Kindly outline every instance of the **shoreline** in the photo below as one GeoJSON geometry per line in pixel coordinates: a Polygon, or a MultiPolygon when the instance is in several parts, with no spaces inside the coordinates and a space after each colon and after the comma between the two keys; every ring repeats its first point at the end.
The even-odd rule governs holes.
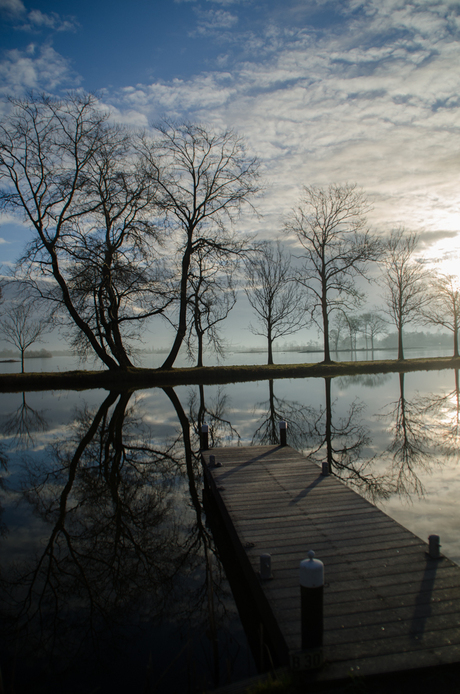
{"type": "Polygon", "coordinates": [[[168,370],[148,368],[131,368],[127,370],[105,371],[33,372],[21,374],[0,374],[0,392],[13,392],[55,390],[84,390],[98,388],[115,391],[197,384],[210,385],[287,378],[302,378],[315,377],[332,378],[340,376],[365,374],[398,373],[422,370],[460,369],[460,357],[437,357],[399,360],[389,360],[319,363],[193,367],[175,368],[168,370]]]}

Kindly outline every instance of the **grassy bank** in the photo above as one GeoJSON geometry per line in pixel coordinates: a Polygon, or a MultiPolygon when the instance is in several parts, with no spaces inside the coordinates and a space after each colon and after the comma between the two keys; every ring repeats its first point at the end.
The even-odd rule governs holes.
{"type": "Polygon", "coordinates": [[[436,370],[451,368],[460,368],[460,358],[443,357],[411,359],[401,361],[389,360],[322,363],[228,366],[180,368],[170,370],[133,368],[126,371],[86,371],[48,372],[17,374],[0,374],[0,392],[12,392],[54,390],[83,390],[97,388],[109,390],[131,390],[144,388],[199,384],[210,385],[285,378],[332,377],[366,374],[436,370]]]}

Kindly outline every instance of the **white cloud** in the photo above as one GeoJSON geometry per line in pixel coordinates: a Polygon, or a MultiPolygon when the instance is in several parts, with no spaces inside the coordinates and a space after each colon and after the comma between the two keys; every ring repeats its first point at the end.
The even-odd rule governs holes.
{"type": "Polygon", "coordinates": [[[16,49],[8,51],[4,54],[4,58],[0,62],[0,94],[18,96],[31,89],[38,89],[53,90],[65,84],[76,86],[79,82],[79,78],[70,67],[68,61],[59,54],[49,45],[45,45],[38,48],[35,44],[30,44],[24,52],[16,49]]]}
{"type": "Polygon", "coordinates": [[[197,28],[189,33],[192,35],[205,35],[211,33],[220,32],[223,30],[233,29],[238,22],[238,16],[222,9],[202,10],[198,7],[196,11],[198,18],[197,28]]]}
{"type": "Polygon", "coordinates": [[[32,10],[27,15],[27,19],[18,27],[22,30],[31,32],[38,31],[42,29],[47,29],[59,32],[66,31],[75,31],[79,25],[74,17],[69,17],[63,18],[55,12],[48,14],[43,13],[39,10],[32,10]]]}
{"type": "MultiPolygon", "coordinates": [[[[363,11],[338,29],[314,33],[305,27],[295,31],[268,26],[266,35],[254,35],[253,50],[259,44],[267,50],[258,51],[262,59],[248,58],[233,67],[232,72],[215,70],[186,80],[137,86],[119,95],[127,108],[140,111],[151,120],[162,114],[211,122],[218,127],[233,127],[246,137],[251,147],[261,158],[269,188],[263,207],[266,215],[260,226],[278,234],[283,216],[294,205],[303,184],[327,184],[332,181],[355,181],[367,191],[374,204],[372,221],[382,229],[403,224],[410,228],[451,232],[459,228],[458,213],[460,198],[457,185],[459,161],[455,144],[459,138],[460,74],[455,67],[458,63],[457,19],[450,3],[415,2],[410,5],[402,0],[361,0],[348,8],[363,11]]],[[[240,33],[237,40],[248,46],[248,36],[240,33]]]]}

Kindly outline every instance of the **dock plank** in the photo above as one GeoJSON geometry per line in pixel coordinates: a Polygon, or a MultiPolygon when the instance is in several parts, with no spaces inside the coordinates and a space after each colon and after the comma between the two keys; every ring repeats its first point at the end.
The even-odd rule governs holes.
{"type": "Polygon", "coordinates": [[[298,569],[300,561],[306,558],[308,550],[313,549],[325,565],[324,614],[324,647],[325,665],[314,674],[315,679],[328,681],[347,677],[350,672],[372,675],[460,662],[460,568],[446,557],[436,560],[428,556],[428,545],[333,476],[322,476],[319,467],[288,446],[218,448],[203,452],[206,483],[221,512],[258,604],[270,612],[266,627],[280,630],[274,637],[284,655],[300,649],[300,595],[298,569]],[[258,577],[259,563],[262,552],[272,555],[272,579],[261,582],[258,577]],[[211,467],[208,460],[211,453],[220,465],[211,467]]]}

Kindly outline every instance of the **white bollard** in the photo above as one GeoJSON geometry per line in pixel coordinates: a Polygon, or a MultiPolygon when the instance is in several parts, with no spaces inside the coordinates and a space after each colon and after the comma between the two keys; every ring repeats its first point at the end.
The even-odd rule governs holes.
{"type": "Polygon", "coordinates": [[[304,560],[300,563],[301,616],[301,646],[302,650],[317,648],[323,645],[323,599],[324,577],[324,565],[320,560],[314,559],[315,554],[313,550],[308,551],[308,559],[304,560]]]}

